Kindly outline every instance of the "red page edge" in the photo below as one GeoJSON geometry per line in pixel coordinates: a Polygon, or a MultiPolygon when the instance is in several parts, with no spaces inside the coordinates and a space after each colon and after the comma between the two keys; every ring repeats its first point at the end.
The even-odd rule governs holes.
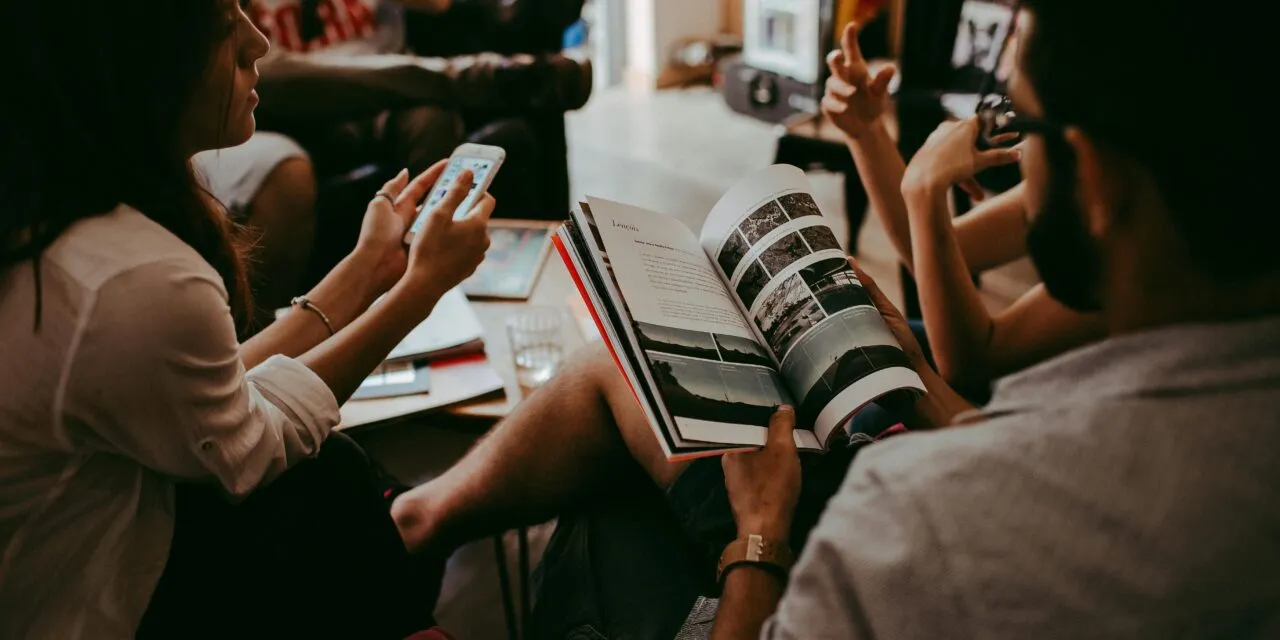
{"type": "MultiPolygon", "coordinates": [[[[560,257],[574,283],[583,302],[596,325],[602,340],[608,349],[620,374],[625,370],[617,354],[614,346],[611,342],[597,312],[591,303],[580,275],[577,271],[561,239],[558,234],[553,234],[553,242],[560,257]]],[[[725,454],[724,449],[714,451],[678,454],[667,459],[673,461],[682,461],[705,457],[712,457],[725,454]]],[[[638,404],[642,402],[630,380],[623,376],[638,404]]],[[[746,451],[757,450],[759,447],[747,447],[734,450],[746,451]]]]}

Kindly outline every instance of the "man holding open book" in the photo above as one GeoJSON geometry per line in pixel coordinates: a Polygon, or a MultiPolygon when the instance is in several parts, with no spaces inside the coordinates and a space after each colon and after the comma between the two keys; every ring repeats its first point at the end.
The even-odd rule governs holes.
{"type": "MultiPolygon", "coordinates": [[[[1074,309],[1100,311],[1110,338],[1001,380],[988,406],[958,417],[965,427],[900,436],[862,451],[790,570],[795,522],[808,480],[798,458],[796,413],[786,408],[773,416],[760,451],[724,455],[722,468],[738,536],[723,551],[714,637],[829,638],[1168,638],[1280,638],[1280,424],[1280,256],[1268,242],[1280,236],[1280,216],[1251,210],[1273,193],[1270,166],[1247,161],[1253,148],[1275,149],[1274,127],[1241,63],[1276,56],[1258,9],[1240,6],[1229,16],[1186,0],[1025,0],[1019,66],[1010,82],[1010,130],[1021,134],[1032,257],[1051,295],[1074,309]],[[1233,118],[1230,131],[1207,130],[1199,117],[1219,106],[1233,118]],[[1172,99],[1215,92],[1213,103],[1172,99]]],[[[603,352],[581,361],[536,394],[450,473],[401,497],[394,510],[411,546],[443,549],[492,528],[541,519],[601,492],[634,461],[671,497],[683,495],[708,461],[672,462],[628,379],[603,352]]],[[[921,427],[951,425],[960,402],[924,362],[892,309],[866,278],[858,274],[927,391],[902,416],[921,427]]],[[[701,529],[692,516],[714,496],[673,502],[693,536],[701,529]]],[[[594,576],[626,584],[628,575],[594,576]]]]}

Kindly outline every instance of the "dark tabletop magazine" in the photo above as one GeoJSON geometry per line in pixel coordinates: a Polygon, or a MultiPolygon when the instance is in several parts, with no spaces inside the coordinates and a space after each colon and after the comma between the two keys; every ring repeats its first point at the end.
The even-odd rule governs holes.
{"type": "Polygon", "coordinates": [[[699,236],[671,216],[591,197],[557,233],[556,243],[617,362],[629,382],[670,459],[693,457],[764,445],[768,419],[776,406],[786,403],[797,407],[796,443],[801,449],[820,450],[858,408],[895,389],[923,392],[923,384],[855,274],[811,195],[805,174],[792,166],[777,165],[752,175],[730,190],[707,216],[699,236]]]}

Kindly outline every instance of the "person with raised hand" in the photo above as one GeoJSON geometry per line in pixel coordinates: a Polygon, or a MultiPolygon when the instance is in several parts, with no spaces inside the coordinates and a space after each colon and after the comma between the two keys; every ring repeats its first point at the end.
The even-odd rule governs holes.
{"type": "Polygon", "coordinates": [[[937,369],[950,384],[981,397],[993,379],[1102,337],[1102,327],[1096,315],[1072,311],[1048,295],[1043,286],[1035,286],[1004,311],[992,314],[982,303],[971,275],[1004,264],[1026,255],[1027,218],[1022,184],[983,202],[963,216],[953,219],[945,197],[953,184],[963,189],[977,202],[985,196],[973,177],[983,169],[1017,162],[1019,150],[998,148],[981,151],[975,146],[981,129],[977,118],[941,124],[907,167],[884,120],[890,105],[889,86],[895,70],[889,65],[872,74],[858,44],[859,25],[851,22],[842,33],[841,46],[827,57],[831,73],[821,105],[825,116],[844,133],[865,190],[902,263],[911,271],[918,283],[924,330],[937,369]]]}

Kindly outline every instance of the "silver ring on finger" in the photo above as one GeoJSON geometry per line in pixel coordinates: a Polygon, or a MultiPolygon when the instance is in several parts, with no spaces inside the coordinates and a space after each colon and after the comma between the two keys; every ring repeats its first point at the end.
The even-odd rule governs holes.
{"type": "Polygon", "coordinates": [[[388,192],[384,191],[379,191],[375,194],[375,198],[385,198],[392,207],[396,206],[397,202],[396,198],[388,192]]]}

